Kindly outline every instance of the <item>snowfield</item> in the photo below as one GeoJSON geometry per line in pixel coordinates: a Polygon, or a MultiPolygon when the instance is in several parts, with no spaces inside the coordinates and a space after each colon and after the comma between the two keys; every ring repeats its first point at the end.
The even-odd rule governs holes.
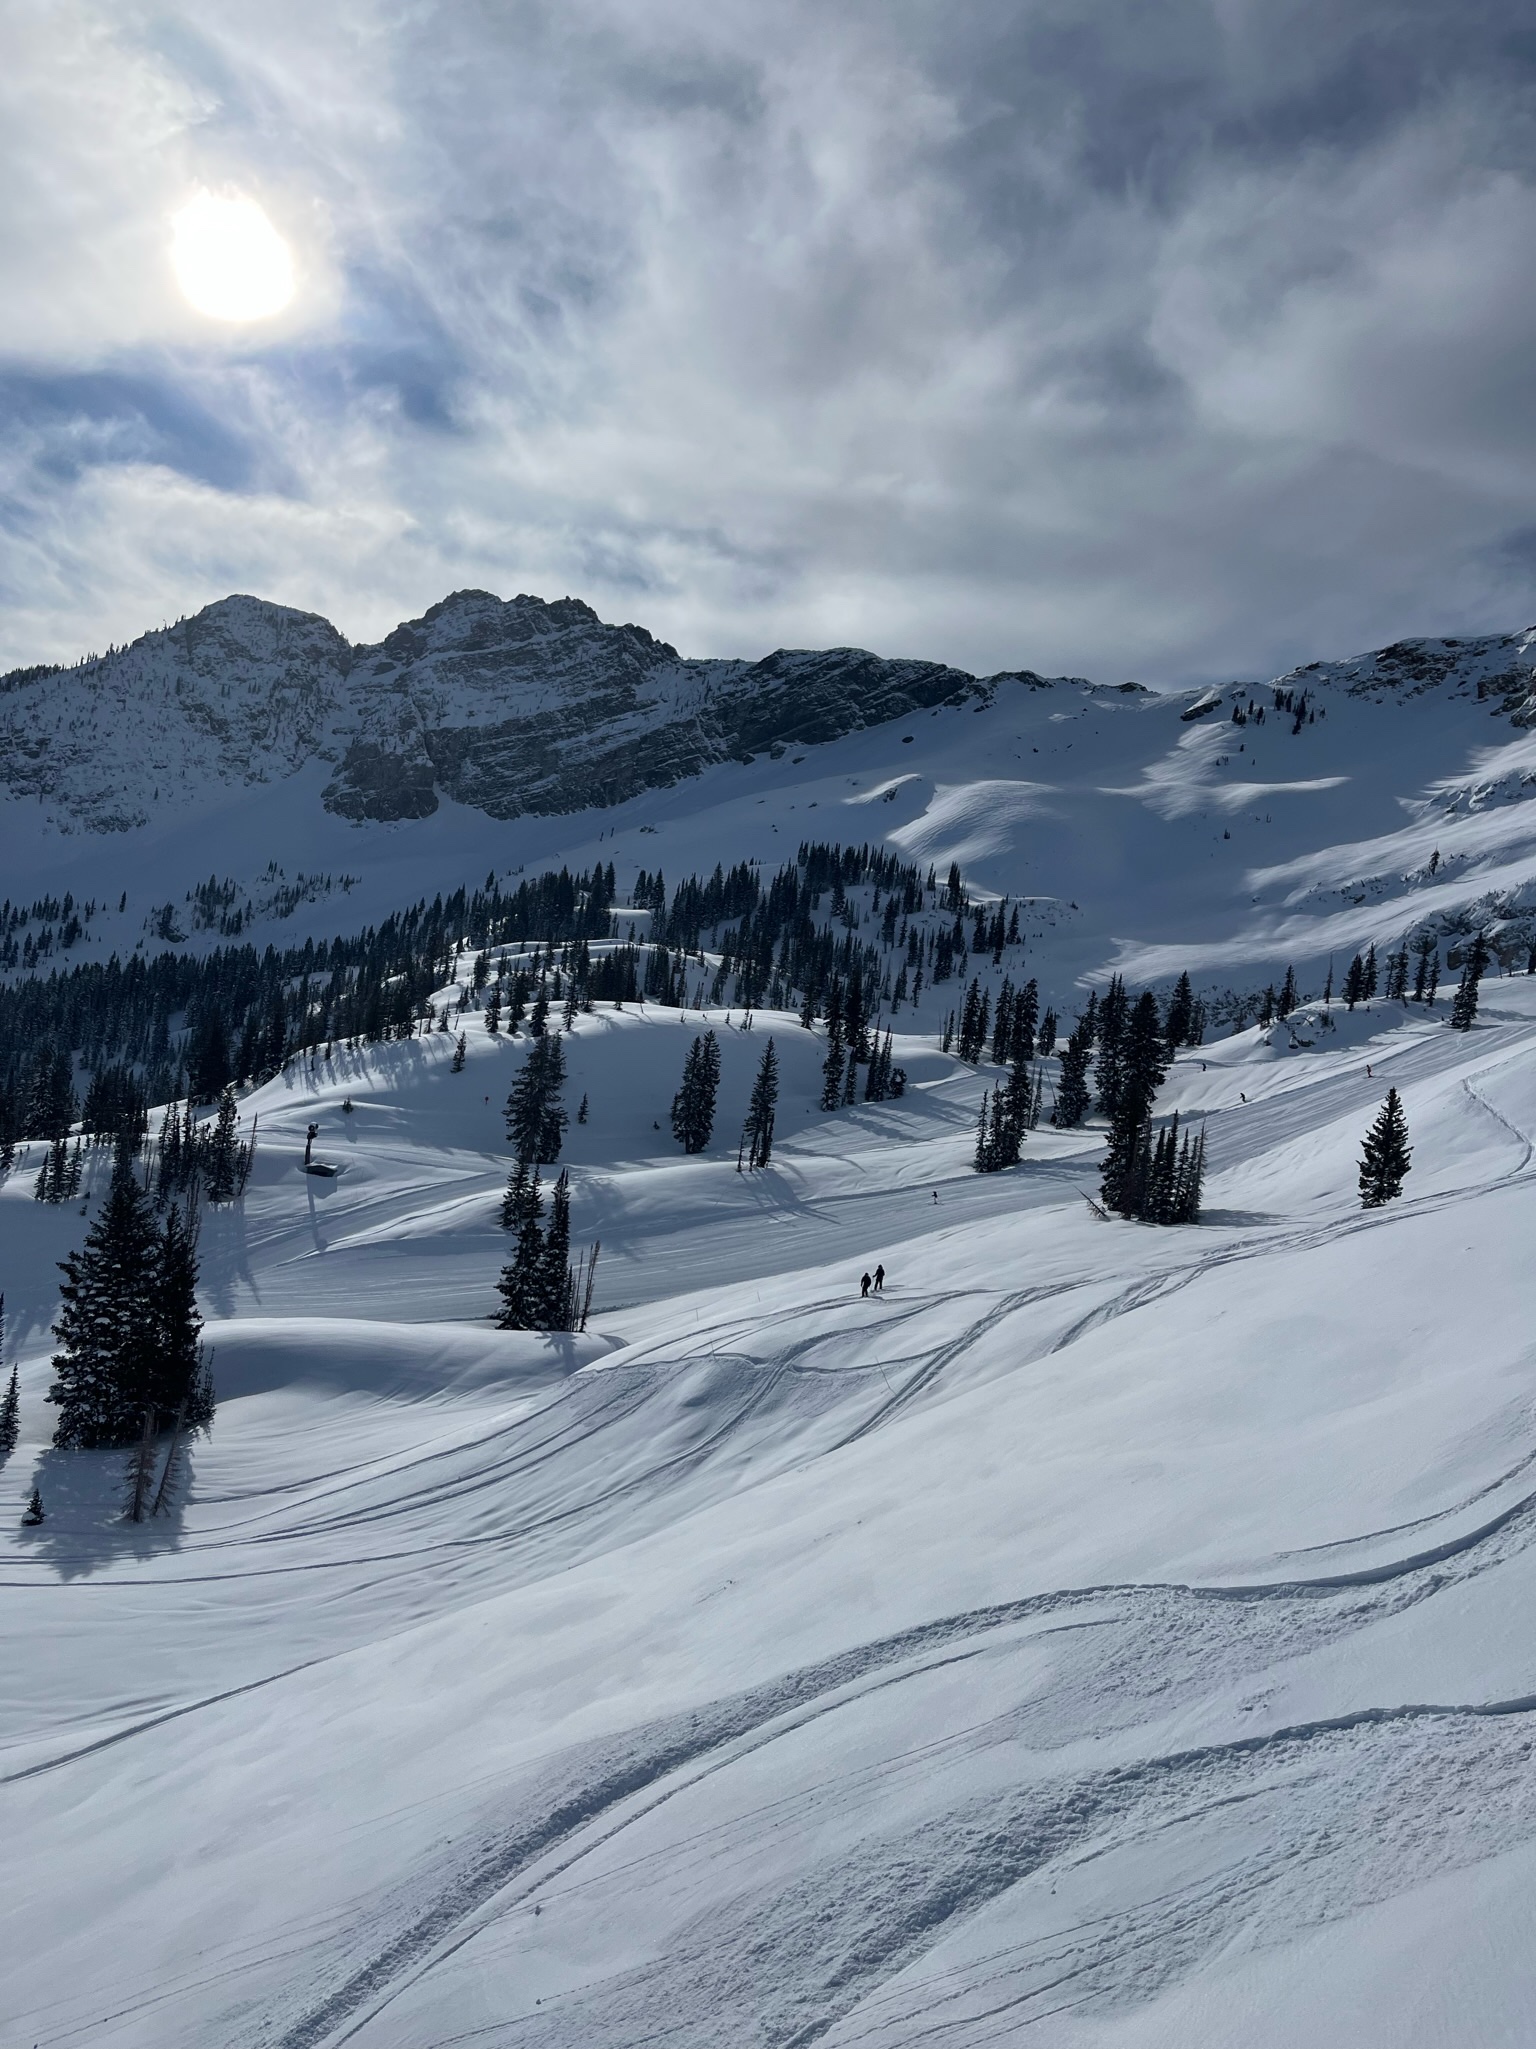
{"type": "Polygon", "coordinates": [[[176,1515],[134,1529],[120,1520],[121,1457],[46,1449],[54,1265],[85,1228],[75,1209],[33,1203],[34,1146],[0,1186],[3,1285],[22,1376],[23,1441],[4,1469],[3,1742],[5,2041],[109,2049],[439,2049],[1041,2044],[1043,2049],[1402,2049],[1529,2042],[1536,1994],[1536,1350],[1529,1309],[1536,1212],[1536,978],[1491,976],[1470,1035],[1395,1003],[1319,1020],[1309,1046],[1253,1028],[1179,1055],[1158,1104],[1205,1116],[1212,1167],[1200,1226],[1159,1230],[1093,1215],[1101,1131],[1031,1132],[1018,1170],[970,1172],[980,1074],[911,1038],[905,1098],[818,1112],[821,1039],[790,1015],[709,1013],[725,1058],[715,1143],[684,1160],[665,1123],[699,1013],[600,1006],[568,1038],[574,1239],[603,1242],[589,1333],[549,1339],[491,1329],[507,1153],[500,1108],[525,1048],[471,1021],[463,1073],[445,1035],[294,1065],[242,1105],[259,1122],[256,1172],[243,1204],[207,1216],[202,1290],[221,1408],[176,1515]],[[1390,1080],[1403,1094],[1416,1153],[1403,1200],[1365,1213],[1353,1189],[1358,1143],[1390,1080]],[[755,1064],[771,1031],[785,1074],[773,1165],[738,1176],[734,1146],[755,1064]],[[298,1170],[309,1121],[335,1179],[298,1170]],[[35,1481],[50,1512],[35,1531],[15,1519],[35,1481]],[[881,1260],[885,1296],[861,1300],[858,1276],[881,1260]]]}

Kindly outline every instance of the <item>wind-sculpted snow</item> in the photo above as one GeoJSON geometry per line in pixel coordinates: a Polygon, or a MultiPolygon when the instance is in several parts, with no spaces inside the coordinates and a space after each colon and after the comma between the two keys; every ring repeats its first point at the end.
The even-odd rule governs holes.
{"type": "Polygon", "coordinates": [[[46,1449],[50,1281],[80,1219],[29,1199],[30,1149],[0,1187],[0,1262],[23,1375],[23,1442],[2,1472],[15,1504],[38,1482],[50,1509],[40,1530],[0,1525],[5,1670],[0,1799],[11,1859],[6,2003],[17,2040],[131,2049],[489,2046],[606,2049],[1037,2043],[1071,2049],[1503,2046],[1528,2013],[1536,1830],[1536,1409],[1528,1312],[1536,1091],[1536,979],[1493,978],[1471,1035],[1381,1005],[1281,1051],[1254,1029],[1181,1055],[1162,1099],[1206,1119],[1213,1171],[1202,1225],[1166,1231],[1094,1218],[1098,1131],[1031,1133],[1016,1171],[968,1171],[981,1074],[927,1049],[908,1100],[819,1113],[819,1039],[788,1016],[710,1017],[723,1045],[722,1126],[707,1154],[684,1160],[653,1133],[689,1038],[672,1012],[579,1017],[568,1056],[594,1114],[569,1134],[576,1239],[605,1242],[593,1328],[580,1339],[492,1331],[504,1087],[522,1052],[472,1022],[462,1074],[444,1035],[297,1067],[250,1099],[263,1135],[243,1206],[207,1216],[203,1245],[220,1413],[172,1515],[134,1530],[120,1520],[118,1458],[46,1449]],[[1388,1077],[1401,1089],[1416,1152],[1404,1199],[1367,1213],[1353,1199],[1354,1157],[1388,1077]],[[738,1175],[733,1130],[769,1029],[786,1077],[773,1166],[738,1175]],[[347,1170],[318,1189],[297,1165],[311,1120],[347,1170]],[[857,1277],[879,1258],[886,1292],[865,1301],[857,1277]]]}

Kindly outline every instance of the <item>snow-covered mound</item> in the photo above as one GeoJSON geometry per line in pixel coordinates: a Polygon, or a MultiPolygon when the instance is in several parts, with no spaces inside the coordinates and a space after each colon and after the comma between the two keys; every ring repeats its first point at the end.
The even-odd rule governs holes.
{"type": "Polygon", "coordinates": [[[1471,1034],[1396,1004],[1223,1038],[1179,1055],[1159,1105],[1204,1115],[1213,1168],[1198,1229],[1101,1222],[1090,1208],[1101,1133],[1033,1131],[1013,1172],[969,1172],[980,1073],[913,1042],[908,1095],[829,1114],[815,1108],[822,1041],[790,1015],[598,1009],[568,1035],[576,1241],[603,1241],[589,1334],[555,1339],[491,1330],[506,1152],[500,1105],[526,1049],[470,1020],[462,1072],[447,1034],[297,1064],[244,1102],[259,1142],[248,1194],[204,1226],[204,1302],[222,1406],[174,1514],[133,1529],[120,1519],[120,1457],[46,1449],[52,1267],[86,1227],[74,1211],[32,1202],[33,1146],[0,1187],[0,1275],[22,1368],[22,1441],[2,1475],[6,2039],[122,2049],[324,2045],[965,2045],[1025,2040],[1054,2049],[1290,2049],[1520,2042],[1535,1998],[1536,1446],[1528,1272],[1536,1205],[1536,978],[1491,978],[1471,1034]],[[1416,1153],[1403,1200],[1363,1212],[1353,1194],[1358,1141],[1389,1080],[1402,1091],[1416,1153]],[[685,1159],[665,1131],[684,1051],[707,1021],[723,1046],[722,1112],[709,1150],[685,1159]],[[768,1034],[783,1058],[779,1140],[768,1170],[736,1172],[738,1118],[768,1034]],[[336,1176],[300,1171],[308,1124],[336,1176]],[[49,1519],[16,1525],[34,1483],[49,1519]]]}

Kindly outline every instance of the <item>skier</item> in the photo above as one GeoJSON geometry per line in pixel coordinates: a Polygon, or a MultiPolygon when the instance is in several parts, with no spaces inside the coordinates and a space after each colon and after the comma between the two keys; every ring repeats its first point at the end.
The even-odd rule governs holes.
{"type": "Polygon", "coordinates": [[[313,1143],[319,1132],[319,1125],[312,1121],[307,1128],[304,1164],[307,1169],[311,1163],[313,1143]]]}
{"type": "Polygon", "coordinates": [[[871,1284],[871,1275],[866,1271],[861,1278],[861,1298],[867,1298],[870,1292],[871,1284]]]}
{"type": "Polygon", "coordinates": [[[936,1205],[939,1200],[938,1191],[934,1189],[933,1194],[933,1200],[936,1205]]]}
{"type": "Polygon", "coordinates": [[[882,1293],[885,1274],[884,1264],[877,1264],[874,1274],[873,1286],[876,1293],[882,1293]]]}

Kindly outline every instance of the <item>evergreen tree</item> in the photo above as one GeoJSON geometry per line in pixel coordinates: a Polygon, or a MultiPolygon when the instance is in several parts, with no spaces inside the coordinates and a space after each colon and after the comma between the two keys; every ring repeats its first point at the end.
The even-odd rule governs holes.
{"type": "Polygon", "coordinates": [[[1297,984],[1293,966],[1288,965],[1278,1003],[1279,1015],[1283,1018],[1288,1017],[1296,1008],[1299,1000],[1297,984]]]}
{"type": "Polygon", "coordinates": [[[241,1150],[237,1134],[238,1110],[234,1087],[230,1082],[221,1093],[215,1126],[207,1141],[206,1154],[206,1194],[211,1203],[231,1202],[238,1192],[242,1176],[241,1150]]]}
{"type": "Polygon", "coordinates": [[[19,1434],[19,1389],[17,1368],[13,1365],[3,1400],[0,1404],[0,1458],[7,1457],[15,1448],[19,1434]]]}
{"type": "Polygon", "coordinates": [[[689,1155],[701,1153],[706,1149],[712,1135],[721,1069],[720,1053],[714,1031],[694,1039],[686,1057],[681,1085],[671,1105],[671,1126],[674,1137],[689,1155]]]}
{"type": "Polygon", "coordinates": [[[1164,1023],[1164,1034],[1170,1055],[1179,1047],[1188,1043],[1193,1025],[1194,1001],[1189,975],[1186,970],[1180,976],[1169,998],[1164,1023]]]}
{"type": "Polygon", "coordinates": [[[1087,1113],[1090,1099],[1087,1081],[1091,1042],[1080,1026],[1069,1035],[1061,1056],[1061,1073],[1051,1120],[1059,1129],[1073,1129],[1081,1125],[1087,1113]]]}
{"type": "Polygon", "coordinates": [[[1151,1106],[1166,1071],[1166,1051],[1154,996],[1147,990],[1130,1011],[1122,1036],[1118,1090],[1102,1177],[1102,1197],[1105,1207],[1127,1216],[1142,1215],[1154,1164],[1150,1122],[1151,1106]]]}
{"type": "Polygon", "coordinates": [[[1490,962],[1491,952],[1484,934],[1479,929],[1465,953],[1461,978],[1453,1003],[1449,1022],[1452,1028],[1465,1032],[1471,1029],[1477,1015],[1480,980],[1490,962]]]}
{"type": "Polygon", "coordinates": [[[1378,966],[1375,946],[1373,942],[1368,950],[1363,969],[1363,995],[1366,1002],[1374,1000],[1378,991],[1378,966]]]}
{"type": "Polygon", "coordinates": [[[45,1519],[45,1512],[39,1488],[33,1487],[26,1510],[21,1519],[23,1526],[34,1527],[41,1524],[45,1519]]]}
{"type": "Polygon", "coordinates": [[[526,1061],[509,1094],[506,1112],[508,1136],[519,1159],[529,1163],[553,1163],[559,1156],[568,1119],[561,1100],[565,1079],[565,1065],[561,1034],[544,1032],[533,1039],[526,1061]]]}
{"type": "Polygon", "coordinates": [[[570,1200],[568,1171],[562,1170],[552,1192],[549,1221],[545,1231],[540,1276],[540,1329],[568,1331],[574,1327],[573,1280],[569,1263],[570,1241],[570,1200]]]}
{"type": "Polygon", "coordinates": [[[1425,1002],[1429,984],[1430,964],[1433,959],[1438,965],[1438,939],[1434,934],[1424,933],[1414,944],[1415,971],[1412,1001],[1425,1002]]]}
{"type": "Polygon", "coordinates": [[[455,1074],[463,1071],[466,1063],[467,1051],[467,1035],[460,1033],[457,1038],[450,1063],[450,1072],[455,1074]]]}
{"type": "Polygon", "coordinates": [[[159,1319],[155,1300],[159,1282],[160,1244],[151,1209],[128,1164],[122,1163],[114,1175],[102,1210],[88,1232],[83,1249],[60,1263],[65,1279],[54,1329],[61,1346],[53,1361],[55,1378],[47,1399],[61,1410],[53,1442],[61,1448],[102,1448],[131,1444],[139,1433],[145,1408],[155,1397],[158,1372],[159,1319]]]}
{"type": "Polygon", "coordinates": [[[153,1306],[158,1332],[158,1355],[152,1399],[158,1429],[172,1416],[187,1433],[210,1431],[214,1413],[213,1387],[201,1340],[202,1322],[196,1299],[198,1271],[196,1212],[170,1210],[162,1226],[153,1306]]]}
{"type": "Polygon", "coordinates": [[[823,1083],[819,1106],[824,1111],[833,1111],[841,1107],[846,1064],[840,1024],[836,1019],[830,1019],[827,1049],[822,1069],[823,1083]]]}
{"type": "MultiPolygon", "coordinates": [[[[749,1170],[765,1167],[771,1158],[779,1084],[778,1063],[774,1040],[769,1037],[754,1082],[746,1120],[747,1162],[749,1170]]],[[[889,1052],[889,1036],[886,1045],[887,1060],[889,1052]]]]}
{"type": "Polygon", "coordinates": [[[1120,1106],[1123,1077],[1122,1047],[1129,1010],[1122,979],[1118,975],[1112,978],[1107,996],[1098,1009],[1096,1031],[1099,1050],[1095,1066],[1095,1087],[1100,1110],[1113,1121],[1120,1106]]]}
{"type": "Polygon", "coordinates": [[[1342,994],[1348,1010],[1352,1011],[1364,998],[1366,979],[1365,964],[1357,952],[1352,959],[1346,974],[1342,994]]]}
{"type": "Polygon", "coordinates": [[[512,1255],[504,1266],[498,1284],[503,1306],[496,1323],[502,1329],[535,1329],[540,1327],[545,1267],[544,1233],[542,1223],[544,1205],[536,1167],[528,1178],[526,1165],[520,1160],[517,1174],[525,1177],[515,1200],[510,1187],[502,1218],[508,1222],[510,1206],[515,1218],[516,1239],[512,1255]]]}
{"type": "Polygon", "coordinates": [[[1359,1185],[1362,1207],[1378,1207],[1399,1196],[1405,1174],[1411,1170],[1406,1119],[1396,1088],[1390,1088],[1386,1099],[1364,1142],[1359,1167],[1359,1185]]]}

